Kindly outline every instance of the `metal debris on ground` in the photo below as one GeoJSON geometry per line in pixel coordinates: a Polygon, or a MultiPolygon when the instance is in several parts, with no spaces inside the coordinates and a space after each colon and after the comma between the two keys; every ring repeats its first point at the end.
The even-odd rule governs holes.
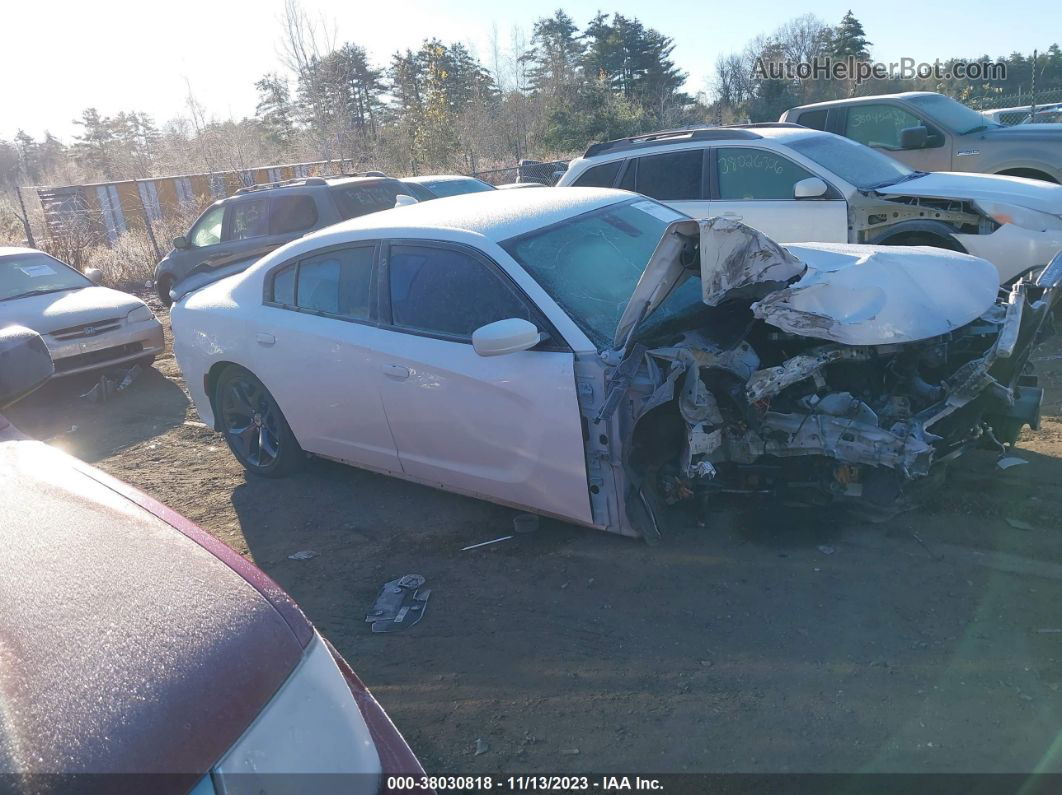
{"type": "Polygon", "coordinates": [[[474,755],[477,756],[487,753],[489,750],[489,745],[486,741],[481,738],[477,738],[475,744],[474,755]]]}
{"type": "Polygon", "coordinates": [[[825,545],[821,545],[816,548],[823,554],[826,555],[831,555],[835,552],[835,548],[833,546],[825,545]]]}
{"type": "Polygon", "coordinates": [[[301,550],[288,556],[288,559],[297,561],[308,560],[318,556],[318,552],[311,550],[301,550]]]}
{"type": "Polygon", "coordinates": [[[1025,459],[1015,456],[1002,456],[996,463],[997,467],[1002,470],[1006,470],[1012,467],[1030,463],[1025,459]]]}
{"type": "Polygon", "coordinates": [[[395,631],[414,625],[420,621],[423,616],[431,590],[422,588],[426,580],[422,575],[409,574],[384,584],[365,620],[372,624],[372,632],[379,633],[395,631]]]}
{"type": "Polygon", "coordinates": [[[125,370],[109,371],[101,375],[97,383],[87,392],[80,396],[92,402],[103,402],[116,394],[125,390],[138,378],[142,371],[142,367],[138,363],[125,370]]]}
{"type": "Polygon", "coordinates": [[[512,535],[509,535],[467,546],[461,549],[461,551],[466,551],[510,540],[515,537],[512,535]]]}
{"type": "Polygon", "coordinates": [[[1007,524],[1016,529],[1027,531],[1032,531],[1036,529],[1035,526],[1030,523],[1020,519],[1008,517],[1005,520],[1007,524]]]}

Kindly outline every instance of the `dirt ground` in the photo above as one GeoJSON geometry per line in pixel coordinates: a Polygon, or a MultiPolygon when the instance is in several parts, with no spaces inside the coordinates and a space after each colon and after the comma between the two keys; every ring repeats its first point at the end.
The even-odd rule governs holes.
{"type": "Polygon", "coordinates": [[[1062,344],[1052,341],[1034,355],[1047,391],[1042,431],[1025,434],[1017,453],[1029,463],[1001,472],[988,451],[964,458],[931,505],[884,524],[867,524],[835,512],[792,511],[762,502],[734,502],[668,535],[659,547],[556,523],[500,544],[462,553],[466,545],[509,534],[514,511],[323,461],[284,481],[248,478],[217,434],[198,426],[171,354],[161,359],[126,391],[103,405],[81,400],[92,378],[55,382],[7,413],[17,425],[159,498],[253,560],[288,590],[367,681],[430,772],[647,772],[1062,771],[1062,565],[1062,344]],[[423,574],[433,591],[425,619],[406,633],[373,636],[362,619],[383,582],[406,573],[423,574]],[[310,560],[290,561],[289,554],[306,549],[321,553],[310,560]],[[489,749],[476,756],[477,738],[489,749]]]}

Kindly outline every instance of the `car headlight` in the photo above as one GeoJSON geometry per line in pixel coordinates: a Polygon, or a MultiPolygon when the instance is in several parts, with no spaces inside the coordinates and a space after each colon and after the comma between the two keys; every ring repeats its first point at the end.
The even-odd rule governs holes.
{"type": "Polygon", "coordinates": [[[148,321],[154,319],[154,316],[149,307],[145,305],[141,305],[130,311],[126,317],[127,322],[131,323],[148,321]]]}
{"type": "Polygon", "coordinates": [[[985,214],[1000,224],[1010,224],[1023,228],[1038,231],[1062,231],[1062,217],[1024,207],[1003,202],[987,201],[977,201],[976,206],[985,214]]]}
{"type": "Polygon", "coordinates": [[[314,792],[378,793],[382,769],[380,759],[369,729],[346,681],[321,638],[315,634],[297,667],[251,725],[215,766],[210,777],[215,792],[224,795],[267,792],[305,792],[306,780],[299,777],[303,774],[330,774],[313,779],[314,792]]]}

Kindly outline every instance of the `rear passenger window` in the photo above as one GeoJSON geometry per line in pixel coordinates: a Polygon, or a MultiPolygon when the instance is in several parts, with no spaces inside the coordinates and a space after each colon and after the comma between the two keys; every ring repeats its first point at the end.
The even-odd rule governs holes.
{"type": "Polygon", "coordinates": [[[473,331],[482,326],[498,320],[517,317],[533,321],[529,308],[506,284],[483,263],[465,253],[451,249],[416,246],[393,246],[390,251],[388,267],[391,306],[394,325],[420,331],[470,339],[473,331]]]}
{"type": "Polygon", "coordinates": [[[318,214],[315,201],[310,195],[295,195],[293,196],[276,196],[271,200],[269,226],[269,234],[274,235],[282,235],[308,231],[318,222],[318,214]]]}
{"type": "Polygon", "coordinates": [[[295,283],[296,265],[291,265],[275,274],[273,281],[272,302],[292,307],[295,303],[295,283]]]}
{"type": "Polygon", "coordinates": [[[771,200],[794,199],[794,186],[796,182],[813,176],[811,173],[787,159],[767,150],[739,147],[721,147],[716,150],[717,157],[719,196],[720,200],[771,200]]]}
{"type": "Polygon", "coordinates": [[[824,109],[820,110],[807,111],[801,114],[797,120],[797,123],[810,128],[818,130],[825,130],[828,110],[824,109]]]}
{"type": "Polygon", "coordinates": [[[655,199],[666,201],[672,200],[697,200],[702,198],[702,172],[703,150],[698,149],[638,158],[637,192],[655,199]]]}
{"type": "Polygon", "coordinates": [[[242,240],[266,235],[268,231],[267,209],[268,202],[265,198],[233,203],[231,207],[232,218],[231,233],[228,239],[235,240],[242,240]]]}
{"type": "Polygon", "coordinates": [[[591,167],[575,180],[571,185],[581,187],[612,187],[624,161],[620,160],[591,167]]]}
{"type": "Polygon", "coordinates": [[[296,304],[300,308],[345,318],[360,320],[367,320],[370,314],[371,278],[374,248],[365,246],[341,249],[301,260],[298,266],[296,304]]]}

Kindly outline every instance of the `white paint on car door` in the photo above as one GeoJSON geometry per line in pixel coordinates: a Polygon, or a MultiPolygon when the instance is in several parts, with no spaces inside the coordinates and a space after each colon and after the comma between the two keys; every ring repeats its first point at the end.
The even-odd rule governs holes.
{"type": "Polygon", "coordinates": [[[380,365],[377,349],[391,333],[368,323],[373,246],[348,247],[306,257],[280,269],[266,278],[267,303],[249,331],[255,335],[251,347],[252,369],[275,398],[301,446],[305,451],[380,470],[400,472],[401,468],[377,387],[380,365]]]}
{"type": "Polygon", "coordinates": [[[831,190],[828,198],[794,199],[794,186],[798,182],[816,175],[775,151],[751,146],[733,147],[714,147],[709,154],[716,159],[715,192],[710,202],[709,215],[730,218],[752,227],[781,243],[814,241],[848,243],[848,223],[847,202],[831,190]]]}
{"type": "Polygon", "coordinates": [[[411,476],[443,486],[583,522],[591,521],[583,442],[574,375],[574,358],[560,340],[546,340],[545,348],[489,357],[478,356],[470,341],[473,329],[507,317],[522,316],[544,329],[546,322],[492,264],[467,250],[423,245],[394,245],[388,256],[388,294],[395,327],[375,347],[381,363],[377,381],[403,470],[411,476]]]}

